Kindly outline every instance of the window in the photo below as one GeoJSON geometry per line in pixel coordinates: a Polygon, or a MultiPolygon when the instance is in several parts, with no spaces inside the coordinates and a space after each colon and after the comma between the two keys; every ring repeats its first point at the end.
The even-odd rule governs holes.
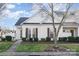
{"type": "Polygon", "coordinates": [[[50,38],[53,38],[53,32],[54,31],[50,30],[50,38]]]}
{"type": "Polygon", "coordinates": [[[22,28],[20,31],[20,38],[22,38],[22,28]]]}
{"type": "Polygon", "coordinates": [[[34,38],[38,37],[38,28],[33,28],[33,36],[34,38]]]}
{"type": "Polygon", "coordinates": [[[36,28],[36,37],[38,37],[38,28],[36,28]]]}
{"type": "Polygon", "coordinates": [[[65,32],[65,30],[62,31],[65,32]]]}
{"type": "Polygon", "coordinates": [[[26,38],[31,38],[31,30],[27,28],[26,29],[26,38]]]}
{"type": "Polygon", "coordinates": [[[53,31],[49,28],[47,28],[47,37],[53,38],[53,31]]]}
{"type": "Polygon", "coordinates": [[[31,37],[31,31],[32,30],[28,29],[28,35],[30,39],[31,37]]]}
{"type": "Polygon", "coordinates": [[[49,37],[49,30],[51,29],[47,28],[47,37],[49,37]]]}
{"type": "Polygon", "coordinates": [[[28,38],[28,28],[26,28],[26,38],[28,38]]]}

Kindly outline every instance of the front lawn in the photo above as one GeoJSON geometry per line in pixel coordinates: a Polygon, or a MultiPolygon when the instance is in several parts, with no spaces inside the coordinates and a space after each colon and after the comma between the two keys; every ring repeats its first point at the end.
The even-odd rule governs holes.
{"type": "MultiPolygon", "coordinates": [[[[41,52],[46,50],[44,49],[48,49],[48,48],[53,46],[55,44],[46,44],[34,43],[28,44],[30,43],[25,43],[23,44],[19,44],[21,45],[17,46],[16,51],[19,52],[41,52]]],[[[73,44],[75,43],[71,44],[59,44],[59,46],[69,49],[71,49],[69,50],[75,52],[73,51],[78,52],[79,52],[79,44],[73,44]]]]}
{"type": "Polygon", "coordinates": [[[46,44],[36,44],[32,43],[34,44],[23,44],[19,45],[16,49],[16,51],[21,52],[36,52],[43,51],[49,46],[46,44]]]}
{"type": "Polygon", "coordinates": [[[13,43],[14,42],[12,42],[0,42],[0,52],[3,52],[7,50],[8,48],[9,50],[9,46],[10,48],[13,43]]]}

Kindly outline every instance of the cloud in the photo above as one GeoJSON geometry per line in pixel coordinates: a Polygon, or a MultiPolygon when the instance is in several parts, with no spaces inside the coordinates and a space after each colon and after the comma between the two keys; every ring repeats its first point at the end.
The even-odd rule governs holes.
{"type": "MultiPolygon", "coordinates": [[[[49,5],[47,4],[49,3],[39,4],[35,3],[37,4],[33,4],[32,8],[32,12],[35,13],[36,13],[40,10],[39,9],[43,8],[45,11],[47,9],[50,13],[51,11],[51,9],[49,5]]],[[[61,3],[53,3],[54,9],[54,11],[65,11],[66,9],[66,4],[64,3],[65,4],[61,3]]]]}
{"type": "Polygon", "coordinates": [[[65,11],[66,9],[66,5],[68,4],[63,3],[65,4],[61,3],[57,3],[55,4],[54,5],[54,10],[57,11],[65,11]]]}
{"type": "Polygon", "coordinates": [[[8,9],[12,9],[16,7],[15,4],[7,4],[6,8],[8,9]]]}
{"type": "Polygon", "coordinates": [[[2,12],[2,16],[5,18],[18,19],[20,17],[30,17],[32,14],[32,12],[28,12],[24,10],[22,10],[14,11],[14,12],[8,9],[7,9],[2,12]]]}

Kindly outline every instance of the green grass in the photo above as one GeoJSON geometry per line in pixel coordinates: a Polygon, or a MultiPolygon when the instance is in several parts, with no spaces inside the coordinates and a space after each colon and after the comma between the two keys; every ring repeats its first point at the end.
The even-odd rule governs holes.
{"type": "Polygon", "coordinates": [[[61,46],[69,49],[74,52],[79,52],[79,44],[66,44],[64,45],[59,45],[61,46]]]}
{"type": "Polygon", "coordinates": [[[35,52],[44,51],[44,49],[45,49],[49,46],[46,44],[22,44],[20,45],[15,49],[19,52],[35,52]]]}
{"type": "Polygon", "coordinates": [[[10,46],[14,43],[12,42],[0,42],[0,52],[4,52],[5,51],[10,47],[12,47],[10,46]]]}
{"type": "MultiPolygon", "coordinates": [[[[28,44],[30,43],[27,43],[19,45],[16,49],[16,51],[21,52],[41,52],[48,48],[49,46],[53,46],[53,44],[46,44],[34,43],[28,44]]],[[[71,44],[60,44],[58,45],[69,49],[74,52],[75,50],[75,52],[79,52],[79,44],[73,44],[75,43],[71,44]]]]}

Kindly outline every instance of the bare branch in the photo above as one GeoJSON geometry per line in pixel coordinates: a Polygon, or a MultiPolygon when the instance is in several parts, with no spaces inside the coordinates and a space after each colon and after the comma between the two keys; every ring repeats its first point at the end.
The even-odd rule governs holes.
{"type": "Polygon", "coordinates": [[[53,24],[52,22],[53,25],[54,31],[54,35],[56,33],[55,24],[54,20],[54,16],[53,11],[54,13],[53,8],[53,4],[51,2],[51,6],[52,18],[51,16],[52,20],[53,24]]]}
{"type": "Polygon", "coordinates": [[[6,4],[7,3],[0,3],[0,12],[5,8],[6,4]]]}
{"type": "Polygon", "coordinates": [[[59,26],[58,29],[57,34],[56,32],[57,36],[58,36],[60,29],[64,21],[67,14],[68,13],[71,6],[71,4],[68,4],[68,6],[65,13],[62,18],[59,26]]]}

